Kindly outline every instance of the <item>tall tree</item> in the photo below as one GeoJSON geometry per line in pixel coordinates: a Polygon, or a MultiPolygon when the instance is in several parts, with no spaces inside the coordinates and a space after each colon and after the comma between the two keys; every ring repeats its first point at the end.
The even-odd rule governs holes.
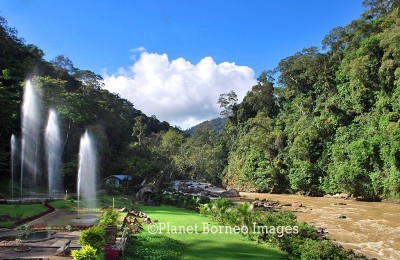
{"type": "Polygon", "coordinates": [[[135,136],[138,140],[139,147],[141,144],[142,137],[144,133],[147,128],[147,123],[146,125],[144,116],[140,115],[135,118],[135,123],[134,123],[132,136],[135,136]]]}

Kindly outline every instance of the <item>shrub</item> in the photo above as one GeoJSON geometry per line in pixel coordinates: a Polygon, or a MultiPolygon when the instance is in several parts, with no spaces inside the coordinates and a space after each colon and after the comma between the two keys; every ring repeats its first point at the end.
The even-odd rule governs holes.
{"type": "Polygon", "coordinates": [[[199,213],[204,216],[208,215],[211,208],[211,204],[207,203],[203,204],[199,204],[198,209],[199,209],[199,213]]]}
{"type": "Polygon", "coordinates": [[[303,260],[326,259],[335,260],[346,259],[347,255],[346,251],[338,247],[335,243],[328,240],[318,241],[307,238],[300,247],[301,254],[300,257],[303,260]]]}
{"type": "Polygon", "coordinates": [[[83,246],[82,246],[81,250],[73,250],[72,249],[71,254],[75,260],[92,260],[96,259],[96,254],[97,250],[91,246],[89,245],[85,245],[83,246]]]}
{"type": "Polygon", "coordinates": [[[291,212],[271,212],[264,215],[264,216],[260,221],[259,225],[272,227],[286,226],[293,227],[298,226],[298,232],[290,234],[282,233],[284,234],[274,233],[266,234],[262,234],[259,236],[259,240],[263,240],[272,244],[278,247],[282,250],[288,253],[293,256],[299,257],[301,253],[301,249],[300,248],[306,238],[307,239],[316,240],[315,228],[313,226],[306,224],[301,224],[297,222],[295,214],[291,212]]]}
{"type": "Polygon", "coordinates": [[[109,245],[105,245],[104,247],[105,253],[104,260],[117,260],[119,256],[119,251],[114,247],[109,245]]]}
{"type": "Polygon", "coordinates": [[[99,250],[101,247],[105,242],[105,231],[103,227],[99,226],[94,226],[82,231],[79,239],[79,243],[82,245],[89,245],[95,249],[99,250]]]}
{"type": "Polygon", "coordinates": [[[156,202],[180,207],[194,210],[198,210],[200,204],[210,203],[210,198],[205,196],[199,196],[185,195],[180,193],[174,192],[176,193],[169,193],[163,194],[159,193],[153,195],[152,199],[156,202]]]}
{"type": "Polygon", "coordinates": [[[117,211],[112,208],[108,208],[103,214],[100,218],[100,225],[104,227],[108,225],[115,225],[118,218],[119,214],[117,211]]]}
{"type": "Polygon", "coordinates": [[[225,224],[227,219],[228,213],[227,215],[228,209],[230,209],[232,207],[232,203],[231,201],[220,198],[217,198],[219,199],[213,201],[212,204],[212,206],[210,212],[213,219],[220,223],[225,224]]]}

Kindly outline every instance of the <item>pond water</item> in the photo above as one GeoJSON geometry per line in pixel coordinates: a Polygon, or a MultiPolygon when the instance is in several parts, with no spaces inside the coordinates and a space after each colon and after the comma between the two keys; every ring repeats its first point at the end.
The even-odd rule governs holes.
{"type": "Polygon", "coordinates": [[[49,227],[53,226],[57,226],[80,225],[87,225],[87,226],[95,224],[98,220],[101,214],[99,211],[94,213],[90,212],[81,212],[79,220],[77,217],[77,212],[72,212],[59,210],[59,211],[53,213],[45,216],[38,220],[32,222],[33,225],[45,226],[49,227]]]}
{"type": "Polygon", "coordinates": [[[53,231],[38,231],[36,232],[31,232],[27,237],[23,238],[22,239],[22,240],[27,241],[31,241],[42,240],[46,239],[51,238],[54,233],[53,231]]]}
{"type": "Polygon", "coordinates": [[[53,237],[54,231],[35,231],[37,232],[33,232],[29,233],[29,235],[25,237],[23,234],[23,233],[7,235],[8,236],[1,236],[0,239],[2,241],[13,241],[17,239],[20,239],[24,241],[25,242],[32,242],[46,240],[53,237]]]}
{"type": "Polygon", "coordinates": [[[265,194],[261,193],[249,193],[241,192],[240,195],[249,200],[260,199],[270,199],[278,201],[282,204],[290,204],[294,202],[298,202],[302,203],[304,207],[296,209],[292,207],[282,207],[285,209],[295,211],[299,221],[308,223],[318,227],[324,227],[329,234],[328,237],[338,242],[348,249],[352,249],[358,253],[362,253],[370,257],[375,257],[379,259],[400,259],[400,204],[387,203],[381,202],[365,202],[332,198],[318,197],[310,197],[298,195],[265,194]],[[346,216],[341,220],[340,216],[346,216]]]}

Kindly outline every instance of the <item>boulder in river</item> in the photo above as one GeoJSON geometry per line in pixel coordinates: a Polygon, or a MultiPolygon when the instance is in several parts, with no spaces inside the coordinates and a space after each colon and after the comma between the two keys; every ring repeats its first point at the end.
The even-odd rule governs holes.
{"type": "Polygon", "coordinates": [[[226,198],[239,197],[240,195],[238,191],[235,189],[233,188],[226,191],[224,191],[221,193],[221,197],[223,198],[226,198]]]}
{"type": "Polygon", "coordinates": [[[302,203],[298,202],[293,202],[291,205],[291,206],[296,208],[301,207],[302,207],[302,203]]]}

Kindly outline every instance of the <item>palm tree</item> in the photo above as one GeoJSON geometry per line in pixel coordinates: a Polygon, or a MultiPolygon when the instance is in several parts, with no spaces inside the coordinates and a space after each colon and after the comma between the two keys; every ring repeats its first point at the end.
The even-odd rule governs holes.
{"type": "Polygon", "coordinates": [[[212,214],[216,221],[220,222],[220,223],[224,224],[227,217],[227,215],[226,213],[228,209],[231,205],[231,202],[227,200],[220,198],[219,198],[213,202],[212,205],[213,205],[211,209],[212,214]]]}
{"type": "Polygon", "coordinates": [[[211,209],[211,204],[207,203],[203,204],[199,204],[198,209],[199,209],[199,213],[202,215],[204,215],[204,216],[209,214],[211,209]]]}
{"type": "Polygon", "coordinates": [[[241,225],[243,227],[247,227],[247,234],[249,238],[251,238],[253,234],[253,228],[254,222],[255,224],[258,219],[258,214],[254,211],[253,210],[253,205],[250,204],[246,202],[237,207],[237,224],[241,225]]]}

